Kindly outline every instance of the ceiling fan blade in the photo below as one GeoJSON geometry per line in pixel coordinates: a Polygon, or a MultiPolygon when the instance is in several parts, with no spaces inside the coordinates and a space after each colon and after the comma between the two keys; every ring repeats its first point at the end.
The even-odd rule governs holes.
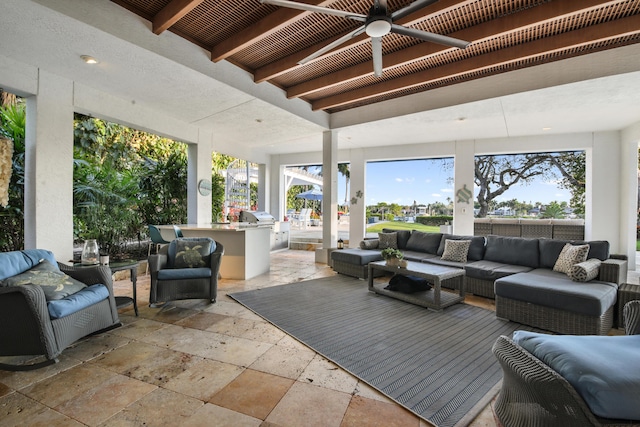
{"type": "Polygon", "coordinates": [[[382,60],[382,37],[372,37],[371,40],[373,61],[374,75],[378,77],[382,76],[382,71],[383,67],[382,60]]]}
{"type": "Polygon", "coordinates": [[[439,0],[417,0],[403,8],[398,10],[392,13],[390,17],[391,17],[392,21],[395,21],[404,17],[412,13],[429,5],[437,2],[439,0]]]}
{"type": "Polygon", "coordinates": [[[471,43],[466,41],[442,35],[424,31],[401,26],[400,25],[392,24],[391,31],[393,33],[399,34],[416,38],[426,41],[444,45],[464,49],[471,43]]]}
{"type": "Polygon", "coordinates": [[[297,63],[303,65],[312,60],[330,51],[340,45],[344,43],[352,38],[357,36],[361,34],[365,31],[365,26],[360,26],[360,27],[329,44],[320,49],[312,54],[304,58],[297,63]]]}
{"type": "Polygon", "coordinates": [[[285,0],[260,0],[261,3],[302,10],[326,14],[343,17],[363,22],[366,20],[367,16],[362,14],[333,9],[317,6],[285,0]]]}

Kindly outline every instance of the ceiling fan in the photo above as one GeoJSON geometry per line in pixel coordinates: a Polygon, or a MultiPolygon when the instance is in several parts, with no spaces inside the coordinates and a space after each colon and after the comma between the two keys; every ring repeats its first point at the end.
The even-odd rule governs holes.
{"type": "Polygon", "coordinates": [[[382,75],[382,37],[390,33],[394,33],[417,38],[426,41],[463,49],[471,43],[466,41],[438,34],[410,28],[395,24],[394,22],[418,10],[434,3],[439,0],[417,0],[405,7],[389,14],[387,7],[387,0],[375,0],[367,15],[350,12],[286,0],[259,0],[263,3],[338,16],[362,22],[363,25],[303,59],[297,62],[302,65],[339,46],[352,38],[364,33],[371,37],[374,74],[378,77],[382,75]]]}

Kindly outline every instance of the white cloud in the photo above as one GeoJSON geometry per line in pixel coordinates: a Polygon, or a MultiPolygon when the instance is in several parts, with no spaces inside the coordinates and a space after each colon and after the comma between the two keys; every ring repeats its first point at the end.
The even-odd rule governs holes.
{"type": "Polygon", "coordinates": [[[427,184],[432,182],[432,180],[430,179],[425,179],[425,183],[427,183],[427,184]]]}
{"type": "Polygon", "coordinates": [[[403,179],[401,178],[395,178],[395,181],[398,182],[403,182],[403,179]]]}
{"type": "Polygon", "coordinates": [[[436,197],[437,198],[442,197],[442,195],[437,193],[432,193],[431,195],[432,197],[436,197]]]}
{"type": "Polygon", "coordinates": [[[445,188],[446,189],[442,189],[439,191],[446,193],[453,193],[453,189],[445,188]]]}

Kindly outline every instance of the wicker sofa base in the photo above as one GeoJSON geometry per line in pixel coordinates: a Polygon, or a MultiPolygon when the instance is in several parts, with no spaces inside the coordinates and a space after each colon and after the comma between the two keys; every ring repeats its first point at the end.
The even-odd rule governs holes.
{"type": "Polygon", "coordinates": [[[465,290],[467,294],[471,294],[488,298],[495,299],[494,284],[494,280],[484,280],[467,276],[465,278],[465,290]]]}
{"type": "MultiPolygon", "coordinates": [[[[357,265],[342,261],[337,260],[333,260],[333,270],[338,273],[355,277],[362,279],[368,279],[368,264],[362,265],[357,265]]],[[[376,270],[374,273],[374,277],[378,277],[384,275],[383,271],[376,270]]]]}
{"type": "Polygon", "coordinates": [[[562,334],[581,335],[607,335],[613,325],[614,306],[612,306],[604,313],[599,317],[580,314],[558,309],[546,307],[521,301],[506,298],[496,295],[496,316],[502,318],[546,330],[562,334]]]}

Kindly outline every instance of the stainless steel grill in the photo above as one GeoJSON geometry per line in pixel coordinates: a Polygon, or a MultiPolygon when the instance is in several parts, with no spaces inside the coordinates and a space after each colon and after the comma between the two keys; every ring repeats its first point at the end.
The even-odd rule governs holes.
{"type": "Polygon", "coordinates": [[[270,214],[264,211],[241,211],[239,219],[240,222],[244,222],[262,224],[275,224],[275,218],[270,214]]]}

